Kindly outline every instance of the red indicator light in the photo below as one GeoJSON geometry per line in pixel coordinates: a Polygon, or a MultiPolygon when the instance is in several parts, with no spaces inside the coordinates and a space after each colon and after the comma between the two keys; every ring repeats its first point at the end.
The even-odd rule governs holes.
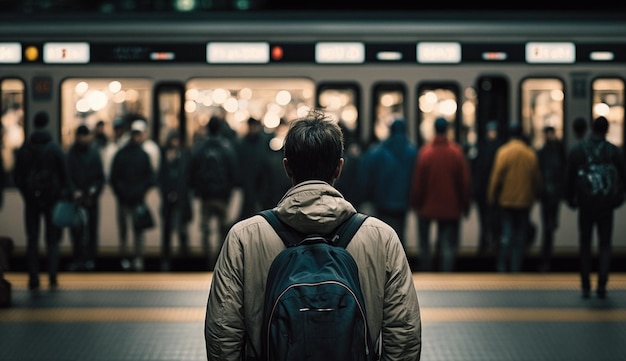
{"type": "Polygon", "coordinates": [[[283,49],[281,46],[273,46],[271,50],[271,56],[272,60],[277,61],[281,60],[282,59],[284,54],[283,49]]]}

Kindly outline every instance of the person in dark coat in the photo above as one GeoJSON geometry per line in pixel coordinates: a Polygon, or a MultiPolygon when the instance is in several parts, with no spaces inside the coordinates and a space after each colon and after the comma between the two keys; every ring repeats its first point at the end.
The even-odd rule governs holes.
{"type": "Polygon", "coordinates": [[[270,152],[268,137],[264,134],[261,122],[257,119],[251,117],[248,120],[248,131],[237,143],[237,158],[240,164],[239,177],[239,183],[243,192],[243,200],[241,210],[239,215],[239,219],[245,219],[255,214],[261,210],[261,201],[265,196],[261,193],[268,188],[263,184],[269,179],[268,177],[272,172],[262,165],[266,165],[270,152]]]}
{"type": "Polygon", "coordinates": [[[406,132],[406,122],[402,119],[397,119],[391,124],[389,137],[363,154],[359,174],[359,188],[364,201],[371,201],[375,209],[376,215],[383,221],[392,226],[397,233],[402,243],[406,248],[406,241],[405,232],[407,215],[410,208],[409,197],[414,166],[417,155],[417,148],[409,139],[406,132]]]}
{"type": "Polygon", "coordinates": [[[92,136],[88,126],[80,125],[76,131],[76,141],[70,148],[67,154],[68,167],[72,181],[75,187],[74,198],[86,211],[86,226],[73,228],[70,233],[74,251],[74,261],[70,267],[74,270],[94,270],[98,246],[99,212],[99,201],[105,182],[103,163],[99,151],[92,144],[92,136]]]}
{"type": "Polygon", "coordinates": [[[540,271],[547,272],[550,270],[550,265],[554,243],[554,235],[559,225],[558,223],[561,203],[564,196],[563,188],[565,171],[567,159],[566,152],[563,143],[557,138],[554,126],[546,126],[544,129],[545,143],[537,152],[538,161],[543,181],[543,184],[540,201],[541,211],[542,233],[541,256],[540,271]]]}
{"type": "MultiPolygon", "coordinates": [[[[128,256],[126,233],[127,224],[139,207],[145,205],[146,195],[150,188],[156,185],[156,177],[149,156],[143,148],[142,143],[145,137],[146,123],[141,121],[131,124],[131,138],[120,150],[116,152],[112,162],[110,182],[115,196],[118,200],[121,208],[118,217],[118,226],[120,230],[120,251],[123,257],[128,256]]],[[[136,271],[143,271],[144,267],[143,248],[145,230],[139,229],[133,225],[134,249],[134,257],[132,267],[136,271]]],[[[125,258],[122,261],[122,269],[131,269],[131,263],[125,258]]]]}
{"type": "Polygon", "coordinates": [[[171,131],[167,136],[163,149],[157,181],[161,200],[160,212],[162,221],[161,238],[161,271],[170,271],[171,263],[172,233],[177,233],[180,249],[181,257],[187,257],[189,253],[189,246],[188,225],[192,218],[192,210],[188,184],[188,170],[190,158],[189,150],[182,147],[179,131],[171,131]]]}
{"type": "Polygon", "coordinates": [[[228,208],[234,188],[238,181],[238,172],[240,168],[258,167],[258,164],[238,163],[236,150],[231,141],[223,135],[222,130],[223,123],[221,118],[212,116],[207,125],[207,136],[196,145],[191,153],[189,172],[189,181],[190,187],[194,194],[200,201],[200,214],[201,242],[205,259],[207,263],[207,268],[211,269],[213,262],[213,256],[211,242],[212,233],[220,244],[223,240],[231,224],[228,218],[228,208]],[[213,218],[217,221],[217,226],[213,228],[213,218]]]}
{"type": "Polygon", "coordinates": [[[626,166],[622,151],[617,147],[606,140],[609,124],[605,117],[597,117],[592,124],[592,132],[587,139],[573,147],[568,155],[566,175],[566,198],[569,206],[574,209],[578,209],[579,248],[581,285],[583,298],[590,298],[591,284],[590,276],[592,264],[592,234],[595,226],[598,236],[598,275],[596,293],[599,298],[605,298],[609,276],[612,251],[612,235],[615,209],[621,206],[624,201],[624,193],[626,189],[626,166]],[[618,180],[617,188],[621,187],[621,197],[615,197],[614,202],[598,202],[582,199],[576,187],[579,170],[587,163],[587,153],[591,149],[599,149],[599,158],[614,165],[617,172],[618,180]]]}
{"type": "Polygon", "coordinates": [[[47,268],[49,280],[49,286],[54,289],[59,285],[57,277],[60,257],[59,246],[63,230],[52,222],[52,211],[55,203],[72,192],[72,185],[69,177],[66,159],[64,152],[46,128],[49,122],[49,115],[45,112],[37,112],[34,117],[35,130],[17,152],[14,170],[14,181],[25,203],[25,211],[24,215],[27,244],[27,265],[29,278],[28,285],[29,289],[34,290],[40,288],[39,269],[39,239],[41,218],[43,217],[45,230],[44,235],[47,251],[47,268]],[[36,172],[47,179],[41,180],[45,185],[45,191],[34,190],[35,183],[42,183],[32,178],[42,178],[36,172]]]}
{"type": "Polygon", "coordinates": [[[479,141],[477,148],[477,153],[471,164],[472,168],[472,184],[473,198],[477,205],[479,224],[478,255],[484,255],[491,250],[495,250],[499,239],[498,212],[497,206],[489,204],[487,200],[487,189],[492,168],[497,150],[503,143],[498,131],[498,123],[494,121],[486,123],[486,130],[485,137],[479,141]]]}

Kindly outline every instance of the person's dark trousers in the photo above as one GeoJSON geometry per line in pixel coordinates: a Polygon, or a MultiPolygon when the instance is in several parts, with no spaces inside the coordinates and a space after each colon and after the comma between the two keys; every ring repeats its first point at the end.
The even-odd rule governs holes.
{"type": "Polygon", "coordinates": [[[501,208],[500,213],[502,225],[502,229],[496,267],[498,272],[505,272],[509,271],[513,273],[521,272],[525,251],[529,224],[528,220],[529,214],[529,209],[507,208],[501,208]]]}
{"type": "Polygon", "coordinates": [[[418,237],[419,247],[418,251],[419,255],[419,270],[423,272],[432,272],[432,259],[430,247],[430,230],[431,220],[422,217],[418,217],[418,237]]]}
{"type": "MultiPolygon", "coordinates": [[[[437,228],[436,252],[439,263],[439,269],[443,272],[452,272],[455,267],[459,235],[459,220],[436,220],[437,228]]],[[[420,217],[418,221],[419,255],[420,265],[420,271],[429,272],[433,271],[432,258],[430,248],[430,227],[433,220],[420,217]]]]}
{"type": "Polygon", "coordinates": [[[541,205],[542,239],[541,248],[541,258],[540,271],[546,272],[550,270],[551,261],[554,244],[554,235],[558,227],[558,222],[560,206],[560,202],[542,202],[541,205]]]}
{"type": "Polygon", "coordinates": [[[98,237],[99,207],[97,203],[89,206],[83,206],[87,216],[86,225],[71,229],[71,238],[73,249],[74,261],[79,268],[92,269],[97,256],[98,242],[98,237]]]}
{"type": "Polygon", "coordinates": [[[439,220],[437,223],[437,247],[439,255],[439,267],[441,272],[453,272],[455,269],[457,252],[459,241],[459,220],[439,220]]]}
{"type": "Polygon", "coordinates": [[[590,277],[592,262],[592,236],[594,225],[596,228],[598,239],[598,292],[605,292],[609,276],[611,257],[613,221],[614,216],[612,210],[600,212],[590,210],[580,209],[578,217],[579,237],[580,269],[581,284],[583,293],[588,293],[591,287],[590,277]]]}
{"type": "Polygon", "coordinates": [[[488,251],[496,248],[497,236],[495,231],[497,219],[496,220],[497,213],[495,207],[491,205],[485,200],[479,200],[477,203],[479,226],[478,253],[480,255],[485,255],[488,251]]]}
{"type": "Polygon", "coordinates": [[[177,203],[165,202],[162,209],[162,239],[161,244],[162,248],[161,261],[161,271],[169,271],[171,266],[172,246],[172,240],[174,231],[176,231],[180,245],[180,250],[181,256],[186,257],[188,256],[188,235],[186,226],[182,222],[182,215],[177,203]]]}
{"type": "Polygon", "coordinates": [[[377,214],[380,219],[392,227],[396,232],[402,244],[406,251],[405,234],[406,220],[407,212],[402,210],[398,211],[379,209],[377,209],[377,214]]]}
{"type": "Polygon", "coordinates": [[[26,201],[24,213],[25,223],[25,229],[27,237],[27,260],[29,279],[29,288],[34,289],[39,287],[39,240],[41,217],[44,216],[44,235],[47,252],[47,268],[50,284],[53,287],[57,285],[57,276],[59,264],[59,245],[62,229],[56,226],[52,222],[52,206],[47,206],[43,207],[26,201]]]}

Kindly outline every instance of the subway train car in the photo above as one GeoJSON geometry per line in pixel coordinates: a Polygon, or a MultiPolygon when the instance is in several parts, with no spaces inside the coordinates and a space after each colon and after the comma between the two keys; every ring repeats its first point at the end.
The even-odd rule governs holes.
{"type": "MultiPolygon", "coordinates": [[[[610,121],[608,140],[623,149],[626,64],[626,22],[622,16],[601,15],[467,14],[426,15],[391,13],[339,13],[312,14],[260,13],[138,17],[118,16],[114,19],[94,16],[6,18],[0,22],[0,82],[2,118],[2,156],[6,170],[11,173],[14,152],[33,130],[32,119],[37,111],[47,111],[53,119],[49,128],[65,150],[72,144],[76,127],[81,124],[91,127],[103,120],[106,133],[112,138],[114,120],[132,113],[148,118],[150,138],[162,145],[170,129],[182,132],[185,146],[192,147],[211,116],[222,115],[239,137],[246,133],[248,117],[260,118],[278,152],[287,121],[315,107],[324,109],[350,130],[363,150],[387,137],[389,124],[398,116],[407,120],[409,137],[420,147],[434,137],[434,119],[444,116],[452,125],[448,136],[461,144],[471,159],[475,143],[484,136],[486,122],[496,121],[504,132],[509,122],[520,121],[531,145],[537,149],[544,143],[542,128],[551,124],[568,149],[576,142],[571,124],[577,116],[588,120],[603,115],[610,121]]],[[[17,255],[25,249],[22,199],[9,181],[0,218],[0,233],[15,239],[17,255]]],[[[115,202],[108,186],[101,199],[100,252],[116,253],[115,202]]],[[[576,212],[563,204],[555,244],[556,256],[577,252],[576,212]]],[[[474,208],[462,222],[460,252],[476,252],[478,233],[476,212],[474,208]]],[[[614,232],[614,252],[626,252],[626,207],[617,211],[614,232]]],[[[415,214],[409,213],[407,249],[410,256],[418,254],[415,214]]],[[[158,253],[160,242],[158,226],[147,233],[147,247],[158,253]]],[[[197,215],[190,227],[192,246],[200,247],[197,215]]],[[[241,197],[236,192],[228,212],[232,220],[236,219],[241,197]]],[[[158,215],[159,199],[156,189],[149,194],[149,206],[158,215]]],[[[532,210],[532,220],[540,228],[538,204],[532,210]]],[[[69,253],[70,245],[66,234],[63,249],[69,253]]],[[[539,235],[531,252],[539,250],[539,235]]]]}

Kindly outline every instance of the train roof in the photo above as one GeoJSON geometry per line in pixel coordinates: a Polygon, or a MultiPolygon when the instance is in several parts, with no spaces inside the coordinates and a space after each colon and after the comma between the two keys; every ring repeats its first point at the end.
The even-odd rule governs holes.
{"type": "Polygon", "coordinates": [[[196,34],[215,34],[234,33],[241,35],[262,33],[268,35],[331,35],[335,34],[350,35],[370,35],[419,34],[423,33],[445,35],[459,34],[494,35],[498,34],[509,35],[523,34],[527,36],[553,35],[626,36],[626,12],[608,12],[602,11],[585,13],[562,11],[492,11],[454,12],[432,11],[387,12],[349,11],[310,12],[294,11],[230,12],[216,12],[181,14],[162,13],[126,14],[77,14],[73,13],[49,15],[39,14],[22,15],[12,14],[0,16],[0,32],[4,37],[68,35],[85,36],[128,34],[159,36],[170,36],[196,34]]]}

